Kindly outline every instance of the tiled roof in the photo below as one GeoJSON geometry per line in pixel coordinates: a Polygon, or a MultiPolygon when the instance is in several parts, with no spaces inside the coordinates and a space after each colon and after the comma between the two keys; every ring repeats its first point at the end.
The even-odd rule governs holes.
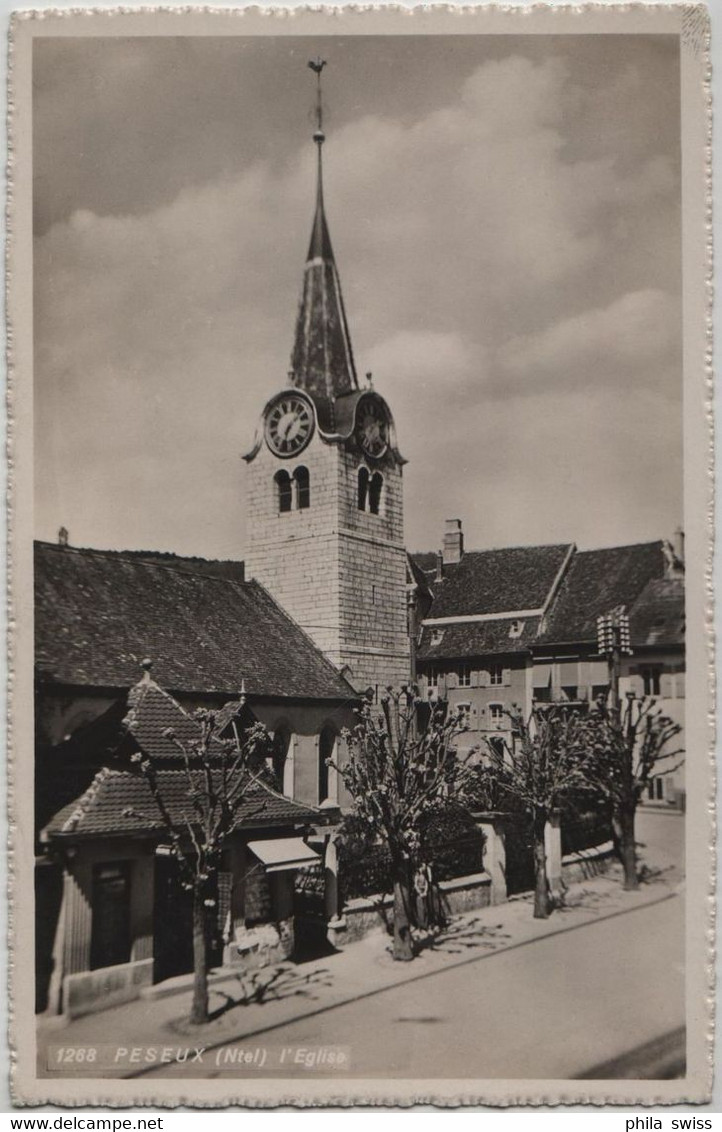
{"type": "Polygon", "coordinates": [[[525,618],[519,635],[509,636],[514,619],[504,619],[482,622],[457,623],[439,627],[427,626],[423,628],[417,655],[419,660],[432,661],[436,659],[461,659],[486,654],[509,654],[528,651],[536,639],[540,618],[525,618]]]}
{"type": "Polygon", "coordinates": [[[684,580],[681,576],[672,578],[654,578],[648,582],[630,612],[630,636],[632,644],[638,646],[652,646],[662,643],[666,645],[683,645],[685,630],[685,603],[684,580]]]}
{"type": "Polygon", "coordinates": [[[298,312],[291,364],[292,382],[322,402],[329,402],[332,415],[334,398],[358,390],[358,385],[340,283],[325,216],[322,187],[321,154],[319,147],[317,195],[313,227],[304,273],[302,294],[298,312]]]}
{"type": "MultiPolygon", "coordinates": [[[[431,618],[512,612],[528,609],[539,609],[544,605],[559,571],[570,549],[569,543],[545,546],[518,547],[465,553],[460,562],[451,569],[447,567],[443,584],[435,589],[435,598],[429,614],[431,618]]],[[[414,555],[418,565],[420,555],[414,555]]]]}
{"type": "Polygon", "coordinates": [[[662,579],[665,572],[665,560],[662,541],[577,552],[569,566],[547,619],[544,633],[539,643],[581,642],[596,639],[596,618],[623,604],[629,611],[651,579],[662,579]]]}
{"type": "Polygon", "coordinates": [[[188,752],[192,749],[191,744],[199,739],[199,727],[196,721],[166,692],[153,680],[141,680],[128,694],[128,712],[122,724],[139,749],[150,755],[154,760],[177,760],[181,754],[178,747],[167,733],[169,729],[188,752]]]}
{"type": "Polygon", "coordinates": [[[154,660],[154,676],[167,688],[180,692],[210,693],[237,696],[243,680],[249,695],[337,700],[355,698],[355,693],[311,641],[258,583],[236,581],[116,555],[37,542],[35,552],[35,587],[36,665],[41,679],[62,684],[126,688],[137,680],[139,663],[145,656],[154,660]]]}
{"type": "MultiPolygon", "coordinates": [[[[45,838],[92,836],[158,834],[166,829],[143,772],[113,770],[105,768],[98,773],[82,796],[64,807],[51,819],[44,832],[45,838]]],[[[258,782],[249,791],[237,811],[235,827],[281,826],[319,820],[318,812],[279,794],[264,784],[258,782]]],[[[189,777],[185,770],[162,770],[157,773],[158,788],[173,822],[179,824],[195,818],[189,797],[189,777]]],[[[199,783],[203,776],[198,772],[199,783]]]]}
{"type": "Polygon", "coordinates": [[[421,572],[426,578],[428,583],[432,583],[435,578],[438,556],[437,552],[413,552],[408,555],[413,562],[417,570],[421,572]]]}
{"type": "Polygon", "coordinates": [[[241,582],[245,580],[245,563],[241,560],[235,560],[207,559],[195,556],[183,556],[170,552],[135,550],[104,550],[102,554],[141,560],[159,565],[164,565],[194,573],[204,573],[218,577],[227,578],[241,582]]]}

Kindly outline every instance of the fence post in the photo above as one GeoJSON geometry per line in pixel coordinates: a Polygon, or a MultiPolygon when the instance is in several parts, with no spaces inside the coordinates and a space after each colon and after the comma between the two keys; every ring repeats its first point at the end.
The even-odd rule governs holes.
{"type": "Polygon", "coordinates": [[[499,814],[487,813],[474,815],[476,822],[484,837],[484,867],[491,879],[490,897],[492,906],[505,902],[507,898],[506,865],[506,833],[503,816],[499,814]]]}
{"type": "Polygon", "coordinates": [[[559,810],[554,810],[550,814],[545,826],[544,838],[547,867],[547,874],[552,898],[556,901],[561,901],[565,888],[562,877],[561,816],[559,810]]]}

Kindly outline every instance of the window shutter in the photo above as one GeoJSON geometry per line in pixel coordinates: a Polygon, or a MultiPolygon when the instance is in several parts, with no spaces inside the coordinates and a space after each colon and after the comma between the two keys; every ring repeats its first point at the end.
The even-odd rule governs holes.
{"type": "Polygon", "coordinates": [[[684,699],[685,697],[685,672],[678,672],[675,677],[675,689],[677,698],[684,699]]]}
{"type": "Polygon", "coordinates": [[[478,672],[478,687],[488,687],[490,683],[490,674],[488,669],[483,669],[478,672]]]}
{"type": "Polygon", "coordinates": [[[458,677],[457,673],[452,672],[447,674],[446,679],[446,684],[447,688],[452,689],[457,688],[459,683],[458,677]]]}
{"type": "Polygon", "coordinates": [[[628,679],[628,684],[629,690],[633,692],[638,697],[644,696],[644,683],[643,678],[639,675],[631,675],[628,679]]]}
{"type": "Polygon", "coordinates": [[[511,683],[511,668],[503,668],[503,685],[508,687],[511,683]]]}
{"type": "Polygon", "coordinates": [[[672,698],[674,693],[673,678],[671,673],[664,672],[660,674],[660,695],[664,698],[672,698]]]}
{"type": "Polygon", "coordinates": [[[476,688],[480,686],[480,672],[477,670],[472,670],[471,675],[471,687],[476,688]]]}
{"type": "Polygon", "coordinates": [[[446,689],[447,683],[445,675],[440,674],[438,678],[438,696],[440,699],[444,699],[446,695],[446,689]]]}

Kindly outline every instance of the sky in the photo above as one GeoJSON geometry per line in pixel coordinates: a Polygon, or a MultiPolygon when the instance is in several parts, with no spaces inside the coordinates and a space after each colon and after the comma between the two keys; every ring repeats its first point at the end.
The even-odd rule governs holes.
{"type": "Polygon", "coordinates": [[[285,385],[315,196],[311,57],[325,57],[325,202],[359,374],[373,371],[374,386],[390,404],[404,457],[406,544],[410,550],[438,548],[446,517],[462,518],[468,548],[571,541],[583,548],[669,537],[682,519],[682,373],[679,90],[676,36],[471,36],[417,37],[47,38],[34,43],[35,369],[36,535],[53,541],[64,524],[72,545],[161,550],[239,559],[245,548],[244,462],[266,400],[285,385]]]}

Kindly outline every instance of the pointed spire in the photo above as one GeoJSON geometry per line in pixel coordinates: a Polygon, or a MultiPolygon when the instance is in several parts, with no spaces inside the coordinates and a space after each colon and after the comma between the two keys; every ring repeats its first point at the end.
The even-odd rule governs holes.
{"type": "Polygon", "coordinates": [[[304,280],[291,363],[291,378],[292,384],[327,402],[332,424],[334,415],[333,404],[336,397],[358,389],[358,385],[338,273],[335,262],[324,209],[322,149],[324,143],[321,74],[326,62],[318,57],[307,64],[317,75],[316,129],[312,138],[317,147],[317,185],[315,214],[304,274],[304,280]]]}

